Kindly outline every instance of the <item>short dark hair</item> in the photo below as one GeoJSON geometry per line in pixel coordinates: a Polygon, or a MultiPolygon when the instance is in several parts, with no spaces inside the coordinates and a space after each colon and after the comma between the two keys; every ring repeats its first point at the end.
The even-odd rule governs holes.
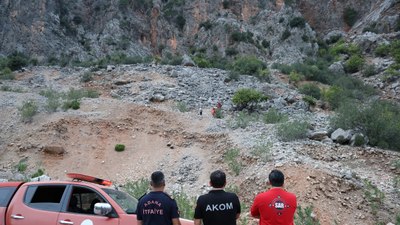
{"type": "Polygon", "coordinates": [[[277,170],[275,169],[271,171],[269,175],[269,180],[270,184],[274,187],[282,187],[284,183],[284,174],[279,170],[277,170]]]}
{"type": "Polygon", "coordinates": [[[212,186],[212,187],[217,188],[223,188],[226,183],[226,175],[223,171],[219,170],[215,170],[217,171],[212,172],[210,176],[210,182],[212,186]]]}
{"type": "Polygon", "coordinates": [[[151,184],[152,186],[157,188],[162,186],[165,185],[164,174],[160,171],[156,171],[151,174],[151,184]]]}

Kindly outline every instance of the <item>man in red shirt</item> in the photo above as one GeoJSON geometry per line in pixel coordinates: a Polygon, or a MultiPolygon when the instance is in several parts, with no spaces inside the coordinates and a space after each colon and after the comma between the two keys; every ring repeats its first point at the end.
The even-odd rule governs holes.
{"type": "Polygon", "coordinates": [[[259,225],[294,225],[294,215],[296,210],[297,204],[296,196],[292,193],[288,192],[283,189],[284,180],[284,176],[282,172],[278,170],[272,170],[269,176],[269,182],[267,182],[273,186],[268,191],[258,194],[255,198],[253,204],[251,208],[251,215],[256,218],[260,218],[259,225]]]}

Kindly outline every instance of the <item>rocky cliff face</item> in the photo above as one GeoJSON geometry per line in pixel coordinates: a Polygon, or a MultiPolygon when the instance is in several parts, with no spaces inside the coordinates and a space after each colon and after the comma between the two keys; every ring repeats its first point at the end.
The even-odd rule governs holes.
{"type": "Polygon", "coordinates": [[[79,1],[57,0],[40,0],[33,2],[17,0],[0,0],[0,54],[7,55],[16,51],[24,53],[41,61],[55,59],[67,62],[96,59],[117,53],[121,53],[132,56],[164,55],[168,52],[181,55],[198,51],[209,55],[230,56],[231,52],[257,55],[264,60],[287,61],[299,60],[308,55],[313,55],[318,48],[315,38],[318,33],[326,33],[332,30],[349,31],[350,27],[343,22],[343,11],[348,8],[356,9],[359,23],[354,24],[354,30],[359,30],[372,23],[384,32],[393,30],[393,23],[398,17],[399,2],[395,0],[354,0],[350,1],[338,0],[325,0],[321,1],[309,0],[302,1],[232,0],[227,1],[203,0],[186,1],[182,0],[91,0],[79,1]],[[304,17],[311,26],[297,27],[289,24],[294,17],[304,17]],[[385,26],[378,26],[379,23],[388,24],[385,26]]]}

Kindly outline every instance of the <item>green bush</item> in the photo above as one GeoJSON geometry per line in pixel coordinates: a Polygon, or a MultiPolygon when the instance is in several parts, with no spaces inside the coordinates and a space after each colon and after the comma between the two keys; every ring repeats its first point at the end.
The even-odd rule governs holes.
{"type": "Polygon", "coordinates": [[[270,46],[270,42],[266,40],[262,40],[262,42],[261,43],[264,48],[269,48],[270,46]]]}
{"type": "Polygon", "coordinates": [[[400,151],[400,140],[398,137],[400,134],[400,106],[396,103],[388,101],[384,101],[380,100],[364,105],[357,104],[353,102],[347,104],[343,104],[338,108],[337,113],[331,120],[331,126],[335,128],[350,129],[355,129],[359,130],[368,137],[370,145],[393,150],[400,151]]]}
{"type": "Polygon", "coordinates": [[[201,54],[197,55],[193,58],[193,59],[196,65],[201,68],[210,68],[212,67],[212,63],[201,54]]]}
{"type": "Polygon", "coordinates": [[[318,100],[313,97],[308,95],[307,95],[303,97],[303,101],[309,104],[309,106],[315,106],[317,101],[318,100]]]}
{"type": "Polygon", "coordinates": [[[333,109],[337,109],[342,102],[347,100],[349,98],[344,94],[345,92],[345,90],[344,90],[338,86],[335,85],[330,87],[329,88],[324,90],[323,95],[323,99],[327,102],[328,102],[331,108],[333,109]]]}
{"type": "Polygon", "coordinates": [[[164,65],[180,65],[182,62],[182,58],[183,60],[182,56],[178,55],[174,55],[171,53],[166,53],[162,58],[160,63],[164,65]]]}
{"type": "Polygon", "coordinates": [[[272,154],[271,147],[272,149],[272,143],[265,143],[265,141],[261,140],[259,142],[258,140],[256,145],[252,147],[251,154],[257,157],[263,161],[264,162],[271,160],[272,154]]]}
{"type": "Polygon", "coordinates": [[[206,29],[204,30],[208,30],[212,28],[213,27],[213,23],[209,20],[208,20],[204,22],[201,22],[199,25],[200,28],[203,27],[206,29]]]}
{"type": "Polygon", "coordinates": [[[80,108],[80,104],[79,100],[75,99],[71,99],[73,100],[67,100],[64,102],[62,107],[64,111],[69,110],[67,109],[72,109],[76,110],[80,108]]]}
{"type": "Polygon", "coordinates": [[[296,211],[295,220],[295,224],[298,225],[320,225],[320,223],[318,219],[312,216],[313,208],[314,207],[310,206],[303,208],[300,206],[298,206],[296,211]]]}
{"type": "Polygon", "coordinates": [[[182,112],[188,112],[187,104],[185,102],[179,101],[181,102],[177,102],[176,106],[179,111],[182,112]]]}
{"type": "Polygon", "coordinates": [[[35,101],[31,100],[26,100],[28,101],[24,101],[22,106],[19,109],[19,111],[21,115],[22,121],[26,122],[30,122],[32,120],[33,116],[37,114],[38,110],[38,107],[35,101]]]}
{"type": "Polygon", "coordinates": [[[27,66],[29,62],[29,58],[23,54],[18,52],[16,52],[8,56],[8,58],[7,67],[11,69],[13,71],[21,69],[23,67],[27,66]]]}
{"type": "Polygon", "coordinates": [[[283,33],[281,37],[282,42],[283,41],[287,39],[291,36],[291,34],[290,30],[286,29],[283,33]]]}
{"type": "Polygon", "coordinates": [[[229,0],[225,0],[221,3],[223,4],[223,8],[225,9],[229,9],[230,5],[230,1],[229,0]]]}
{"type": "Polygon", "coordinates": [[[235,71],[229,71],[228,76],[228,81],[235,80],[233,81],[238,81],[240,77],[240,76],[239,72],[235,71]]]}
{"type": "Polygon", "coordinates": [[[289,82],[294,84],[297,85],[300,81],[304,80],[304,76],[301,74],[300,74],[293,70],[293,71],[290,72],[289,77],[289,82]]]}
{"type": "Polygon", "coordinates": [[[239,158],[240,156],[240,150],[235,148],[234,148],[226,151],[223,157],[224,157],[225,162],[227,162],[229,167],[234,173],[237,177],[240,173],[242,168],[242,165],[239,158]]]}
{"type": "Polygon", "coordinates": [[[20,160],[20,161],[17,165],[16,167],[18,172],[22,172],[21,173],[25,172],[28,166],[26,163],[26,160],[20,160]]]}
{"type": "Polygon", "coordinates": [[[123,144],[116,144],[114,149],[116,150],[114,151],[121,152],[125,150],[125,145],[123,144]]]}
{"type": "Polygon", "coordinates": [[[225,54],[228,56],[233,56],[238,54],[239,53],[237,49],[233,47],[228,47],[227,49],[226,47],[225,54]]]}
{"type": "Polygon", "coordinates": [[[364,66],[362,73],[364,77],[369,77],[373,76],[377,74],[377,70],[375,66],[372,64],[370,65],[368,65],[364,66]]]}
{"type": "Polygon", "coordinates": [[[321,97],[321,90],[316,84],[312,83],[308,83],[303,85],[299,88],[300,93],[314,97],[316,99],[320,99],[321,97]]]}
{"type": "Polygon", "coordinates": [[[143,178],[140,179],[136,181],[129,181],[123,186],[125,191],[129,194],[137,199],[138,199],[144,195],[145,194],[146,194],[149,189],[150,186],[149,181],[143,178]]]}
{"type": "Polygon", "coordinates": [[[31,175],[31,179],[32,178],[38,177],[44,175],[44,169],[39,168],[35,173],[31,175]]]}
{"type": "Polygon", "coordinates": [[[343,18],[345,22],[348,26],[352,27],[358,19],[358,12],[352,8],[347,8],[344,10],[343,17],[343,18]]]}
{"type": "Polygon", "coordinates": [[[263,116],[263,122],[268,124],[272,124],[285,122],[288,121],[288,116],[279,112],[278,110],[274,108],[270,108],[263,116]]]}
{"type": "Polygon", "coordinates": [[[60,101],[58,97],[48,97],[47,100],[45,107],[48,112],[56,112],[58,108],[58,107],[62,106],[61,105],[60,101]]]}
{"type": "Polygon", "coordinates": [[[255,121],[253,114],[247,112],[241,111],[236,115],[235,116],[234,120],[229,123],[231,128],[234,129],[241,128],[243,129],[247,127],[250,123],[250,122],[255,121]]]}
{"type": "Polygon", "coordinates": [[[380,190],[368,180],[364,180],[365,187],[364,190],[364,194],[365,198],[369,203],[372,209],[372,214],[375,215],[377,214],[377,210],[383,205],[383,202],[385,197],[384,193],[380,190]]]}
{"type": "Polygon", "coordinates": [[[307,129],[308,131],[309,126],[308,122],[295,120],[290,122],[279,124],[277,128],[277,136],[283,141],[292,141],[306,138],[307,134],[307,129]]]}
{"type": "Polygon", "coordinates": [[[81,76],[80,81],[85,83],[93,80],[93,74],[90,72],[86,72],[81,76]]]}
{"type": "Polygon", "coordinates": [[[383,57],[388,56],[390,53],[390,45],[386,44],[382,44],[376,47],[374,52],[376,56],[383,57]]]}
{"type": "Polygon", "coordinates": [[[245,74],[254,76],[262,80],[266,79],[267,76],[268,78],[269,73],[265,64],[265,63],[258,59],[254,56],[242,56],[244,57],[240,57],[233,62],[232,66],[231,66],[233,71],[239,72],[241,74],[245,74]]]}
{"type": "Polygon", "coordinates": [[[347,60],[344,66],[346,72],[350,73],[354,73],[359,71],[364,65],[365,61],[363,57],[359,55],[353,55],[347,60]]]}
{"type": "Polygon", "coordinates": [[[255,35],[251,32],[247,31],[248,32],[234,31],[231,35],[231,37],[232,41],[237,42],[241,42],[254,43],[253,35],[255,35]]]}
{"type": "Polygon", "coordinates": [[[182,30],[183,30],[184,27],[186,23],[186,19],[182,16],[184,15],[178,15],[176,18],[176,23],[179,29],[182,30]]]}
{"type": "Polygon", "coordinates": [[[237,106],[239,110],[245,109],[246,108],[251,110],[257,107],[258,103],[267,99],[267,97],[263,95],[260,91],[253,89],[245,88],[237,90],[232,98],[232,102],[237,106]]]}
{"type": "Polygon", "coordinates": [[[13,80],[15,79],[15,75],[12,72],[10,68],[7,67],[3,69],[0,72],[0,80],[13,80]]]}
{"type": "Polygon", "coordinates": [[[306,24],[306,22],[304,18],[302,17],[295,17],[291,19],[289,23],[290,27],[294,28],[295,27],[304,28],[306,24]]]}
{"type": "Polygon", "coordinates": [[[193,219],[194,212],[196,201],[195,197],[191,197],[189,196],[185,193],[181,191],[182,192],[173,192],[172,196],[176,202],[179,209],[180,217],[187,219],[193,219]]]}

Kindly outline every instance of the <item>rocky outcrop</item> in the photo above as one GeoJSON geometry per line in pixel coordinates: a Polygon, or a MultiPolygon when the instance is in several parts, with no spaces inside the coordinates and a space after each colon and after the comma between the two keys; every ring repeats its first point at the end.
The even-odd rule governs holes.
{"type": "Polygon", "coordinates": [[[398,18],[399,1],[391,0],[354,0],[350,1],[338,0],[327,0],[317,1],[307,0],[285,5],[285,1],[232,0],[228,1],[199,0],[189,1],[159,1],[145,0],[141,1],[103,0],[76,1],[58,0],[54,1],[40,0],[35,2],[13,1],[0,1],[0,55],[8,55],[16,51],[24,53],[42,62],[58,60],[64,62],[94,60],[110,55],[121,54],[142,57],[152,55],[164,56],[168,53],[183,55],[188,54],[204,53],[209,56],[228,57],[234,58],[236,54],[247,54],[254,55],[266,61],[272,60],[283,63],[300,61],[305,57],[315,54],[318,48],[314,31],[324,33],[331,30],[349,30],[343,20],[343,13],[346,8],[355,8],[360,18],[352,30],[359,31],[373,23],[380,27],[387,27],[382,32],[391,31],[398,18]],[[296,17],[304,17],[310,25],[298,27],[290,25],[291,20],[296,17]]]}

